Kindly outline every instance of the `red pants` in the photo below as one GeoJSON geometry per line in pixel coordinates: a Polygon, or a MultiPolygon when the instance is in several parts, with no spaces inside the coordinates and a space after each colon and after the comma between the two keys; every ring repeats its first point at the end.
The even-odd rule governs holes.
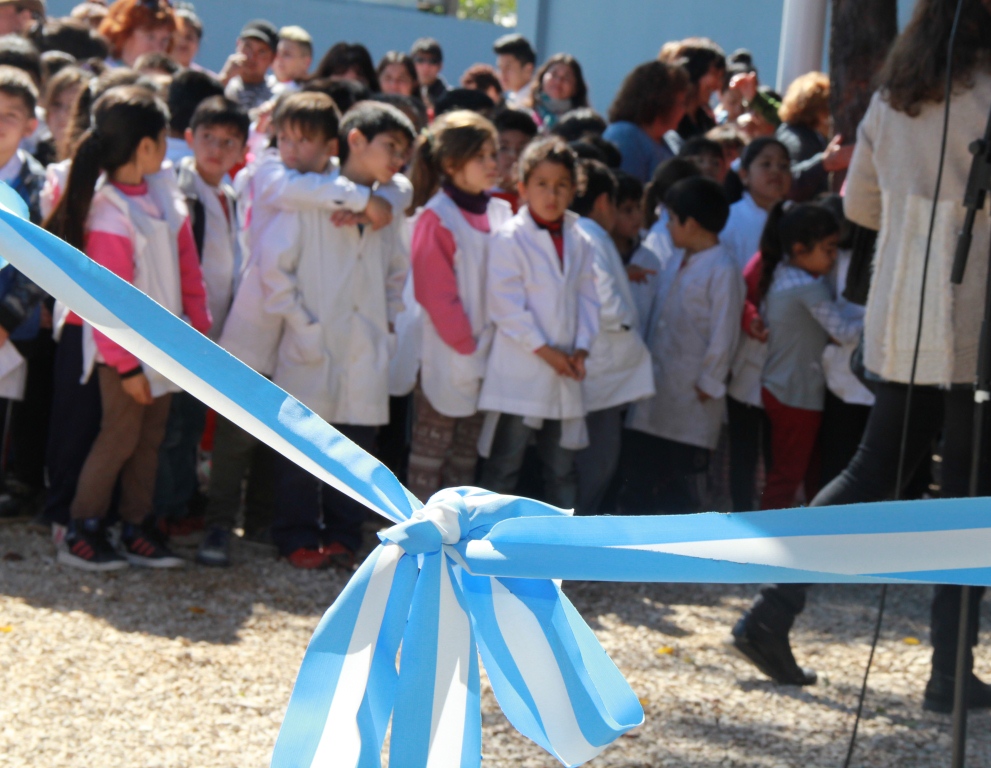
{"type": "Polygon", "coordinates": [[[818,438],[823,412],[791,407],[780,402],[766,389],[762,389],[762,399],[771,427],[771,462],[760,504],[762,510],[793,508],[797,491],[804,482],[807,499],[811,499],[818,490],[818,438]]]}

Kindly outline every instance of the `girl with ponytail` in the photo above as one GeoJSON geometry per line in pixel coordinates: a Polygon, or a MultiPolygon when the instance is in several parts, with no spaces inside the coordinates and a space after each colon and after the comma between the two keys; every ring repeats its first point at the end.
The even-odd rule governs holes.
{"type": "Polygon", "coordinates": [[[411,175],[414,186],[414,207],[424,205],[412,235],[411,262],[414,295],[423,310],[423,323],[420,383],[414,394],[414,421],[407,484],[423,502],[442,487],[473,484],[482,416],[477,410],[478,396],[493,333],[484,298],[490,234],[512,216],[509,204],[488,194],[498,180],[497,133],[492,123],[472,111],[456,111],[441,116],[417,142],[411,175]]]}
{"type": "MultiPolygon", "coordinates": [[[[201,333],[209,330],[210,320],[199,262],[186,207],[169,168],[162,171],[168,110],[148,89],[126,85],[109,90],[93,104],[91,127],[78,140],[64,191],[44,226],[178,315],[184,315],[201,333]]],[[[89,431],[82,417],[73,423],[73,435],[59,435],[63,453],[80,453],[95,422],[99,426],[77,476],[65,549],[59,552],[59,562],[87,570],[114,570],[131,564],[172,568],[184,562],[171,553],[150,522],[159,445],[162,441],[174,385],[71,313],[65,318],[61,343],[74,351],[57,364],[53,425],[60,410],[77,407],[72,384],[79,381],[79,366],[85,377],[96,376],[103,416],[89,413],[89,431]],[[120,482],[119,512],[123,522],[122,539],[126,560],[110,545],[104,520],[119,476],[120,482]]]]}

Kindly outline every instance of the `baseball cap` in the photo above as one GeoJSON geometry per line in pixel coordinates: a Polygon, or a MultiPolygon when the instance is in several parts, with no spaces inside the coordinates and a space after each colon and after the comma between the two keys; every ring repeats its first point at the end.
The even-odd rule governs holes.
{"type": "Polygon", "coordinates": [[[274,52],[277,48],[279,36],[278,30],[270,21],[259,19],[250,21],[244,26],[239,35],[239,39],[256,39],[261,41],[268,45],[274,52]]]}

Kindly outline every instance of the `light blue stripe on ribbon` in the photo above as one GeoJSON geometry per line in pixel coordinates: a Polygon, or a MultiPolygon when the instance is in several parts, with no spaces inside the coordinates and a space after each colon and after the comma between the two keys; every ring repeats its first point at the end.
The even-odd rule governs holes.
{"type": "Polygon", "coordinates": [[[353,496],[395,523],[319,623],[304,658],[271,762],[278,768],[372,768],[379,765],[387,724],[392,718],[391,766],[478,766],[481,758],[477,642],[497,698],[513,725],[568,766],[581,764],[643,719],[639,701],[579,615],[551,578],[637,581],[746,582],[778,581],[871,583],[927,581],[991,585],[991,519],[986,499],[880,504],[734,515],[577,518],[540,502],[467,488],[443,490],[424,509],[388,470],[307,409],[147,297],[63,242],[25,221],[0,184],[0,255],[100,330],[217,411],[326,482],[353,496]]]}

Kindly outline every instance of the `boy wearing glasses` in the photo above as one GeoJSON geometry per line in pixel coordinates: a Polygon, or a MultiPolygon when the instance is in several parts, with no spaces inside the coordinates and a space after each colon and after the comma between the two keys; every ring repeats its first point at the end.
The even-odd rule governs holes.
{"type": "Polygon", "coordinates": [[[421,96],[426,104],[432,107],[451,89],[440,74],[443,64],[443,53],[439,44],[434,38],[420,38],[414,42],[410,54],[413,59],[421,89],[421,96]]]}

